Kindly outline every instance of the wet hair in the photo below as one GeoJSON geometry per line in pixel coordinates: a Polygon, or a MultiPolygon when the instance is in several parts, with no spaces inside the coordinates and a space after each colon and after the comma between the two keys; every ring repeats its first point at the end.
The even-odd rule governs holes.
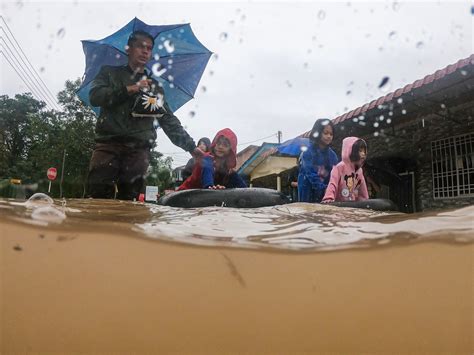
{"type": "Polygon", "coordinates": [[[309,139],[314,145],[319,144],[322,134],[323,131],[326,126],[331,126],[333,131],[333,140],[334,138],[334,126],[331,120],[327,118],[321,118],[323,119],[318,119],[316,120],[310,133],[309,139]]]}
{"type": "Polygon", "coordinates": [[[127,44],[130,47],[136,42],[139,40],[139,37],[144,37],[150,39],[152,43],[152,46],[154,46],[154,38],[150,34],[146,32],[141,30],[136,30],[138,31],[135,31],[129,36],[127,44]]]}
{"type": "Polygon", "coordinates": [[[210,149],[211,143],[210,139],[206,137],[201,137],[203,138],[200,138],[197,144],[198,146],[202,143],[204,143],[206,146],[206,150],[208,151],[210,149]]]}
{"type": "Polygon", "coordinates": [[[359,152],[361,148],[364,148],[367,154],[367,146],[366,142],[362,139],[357,139],[359,140],[355,141],[352,147],[351,153],[349,157],[351,161],[356,162],[360,160],[360,154],[359,152]]]}

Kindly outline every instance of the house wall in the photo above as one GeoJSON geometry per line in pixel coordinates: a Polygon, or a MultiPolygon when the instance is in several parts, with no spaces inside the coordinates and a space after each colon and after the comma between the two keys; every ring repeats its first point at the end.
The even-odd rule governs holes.
{"type": "MultiPolygon", "coordinates": [[[[474,204],[474,196],[436,199],[433,196],[433,180],[431,142],[463,134],[474,133],[474,101],[452,109],[451,113],[455,118],[446,117],[445,113],[440,116],[434,114],[413,116],[410,122],[404,124],[396,125],[397,118],[393,116],[391,125],[382,124],[375,130],[361,135],[357,134],[357,128],[344,130],[353,132],[349,135],[357,135],[366,140],[368,147],[368,159],[376,157],[397,157],[414,160],[417,164],[414,170],[415,178],[415,198],[417,211],[460,207],[474,204]]],[[[342,140],[345,136],[343,131],[336,130],[341,135],[334,140],[334,146],[339,156],[342,140]]],[[[406,118],[410,118],[408,113],[406,118]]]]}

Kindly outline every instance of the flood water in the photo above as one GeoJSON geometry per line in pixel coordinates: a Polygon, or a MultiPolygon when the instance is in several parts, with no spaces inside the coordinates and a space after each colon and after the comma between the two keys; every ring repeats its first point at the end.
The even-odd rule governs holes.
{"type": "Polygon", "coordinates": [[[26,201],[0,199],[0,354],[32,353],[43,354],[59,353],[270,354],[317,353],[357,354],[364,353],[436,353],[471,354],[473,350],[473,289],[472,284],[474,207],[407,215],[311,204],[294,204],[254,209],[234,209],[219,207],[183,209],[133,202],[84,199],[52,200],[43,194],[26,201]]]}
{"type": "Polygon", "coordinates": [[[473,229],[474,213],[474,205],[454,210],[428,212],[411,214],[379,212],[370,210],[345,208],[316,204],[299,203],[270,207],[250,209],[237,209],[222,207],[212,207],[188,209],[168,207],[155,204],[112,200],[76,199],[53,200],[43,194],[35,194],[26,202],[14,200],[0,200],[0,210],[3,217],[18,223],[31,224],[54,229],[72,232],[109,232],[113,234],[198,245],[260,249],[265,250],[272,249],[310,252],[318,251],[367,247],[417,241],[439,241],[455,243],[472,243],[474,239],[473,229]]]}

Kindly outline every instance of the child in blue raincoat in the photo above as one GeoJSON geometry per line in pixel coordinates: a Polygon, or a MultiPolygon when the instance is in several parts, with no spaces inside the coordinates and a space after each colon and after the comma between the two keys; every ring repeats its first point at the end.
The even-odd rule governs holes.
{"type": "Polygon", "coordinates": [[[339,162],[336,153],[330,147],[334,137],[334,128],[332,122],[328,119],[318,119],[314,124],[309,137],[310,141],[308,149],[302,152],[299,158],[299,164],[300,166],[298,178],[298,198],[299,202],[321,202],[329,182],[332,167],[339,162]]]}

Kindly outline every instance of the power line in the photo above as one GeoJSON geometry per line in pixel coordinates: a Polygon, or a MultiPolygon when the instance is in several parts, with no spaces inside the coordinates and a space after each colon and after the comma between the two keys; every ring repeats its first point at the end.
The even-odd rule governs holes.
{"type": "MultiPolygon", "coordinates": [[[[39,90],[37,86],[32,82],[31,82],[22,70],[21,65],[18,60],[7,46],[3,45],[3,43],[0,43],[1,48],[7,49],[7,52],[3,51],[1,52],[10,65],[18,75],[32,93],[39,101],[43,101],[49,105],[51,105],[44,96],[39,90]],[[12,56],[16,63],[12,62],[12,56]]],[[[0,37],[3,41],[4,43],[3,37],[0,37]]]]}
{"type": "MultiPolygon", "coordinates": [[[[241,143],[237,145],[239,146],[244,145],[256,142],[272,137],[278,136],[278,132],[269,136],[263,137],[253,141],[241,143]]],[[[190,154],[187,152],[160,152],[164,155],[173,155],[186,154],[190,154]]]]}
{"type": "Polygon", "coordinates": [[[24,79],[10,60],[4,52],[3,50],[0,50],[0,52],[8,62],[23,82],[37,99],[40,101],[44,101],[44,100],[41,96],[37,94],[37,92],[30,87],[28,81],[24,79]]]}
{"type": "MultiPolygon", "coordinates": [[[[19,55],[20,58],[23,62],[32,75],[33,79],[38,83],[41,88],[46,88],[42,90],[48,95],[49,92],[49,97],[53,99],[52,101],[56,109],[61,110],[61,108],[56,104],[56,99],[39,75],[36,70],[31,63],[18,42],[10,29],[3,16],[0,16],[1,20],[2,20],[14,41],[28,63],[29,67],[25,62],[21,56],[19,55]],[[42,85],[38,82],[41,81],[42,85]]],[[[7,33],[2,26],[0,27],[6,35],[7,34],[7,39],[13,44],[9,38],[7,33]]],[[[17,52],[19,51],[13,46],[17,52]]]]}

